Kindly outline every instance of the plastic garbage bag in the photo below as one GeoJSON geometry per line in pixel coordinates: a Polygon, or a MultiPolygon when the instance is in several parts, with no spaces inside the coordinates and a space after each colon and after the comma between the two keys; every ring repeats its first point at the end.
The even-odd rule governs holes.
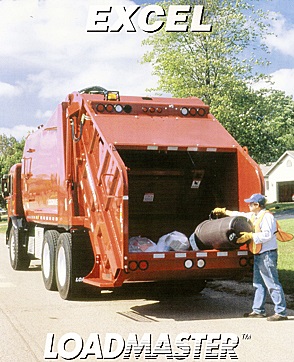
{"type": "Polygon", "coordinates": [[[132,236],[129,240],[129,252],[133,253],[140,252],[152,252],[156,251],[156,244],[151,240],[145,237],[137,236],[133,237],[132,236]]]}
{"type": "Polygon", "coordinates": [[[177,231],[172,232],[165,235],[160,238],[157,244],[157,251],[180,251],[189,250],[190,248],[190,244],[188,239],[187,236],[182,233],[177,231]]]}
{"type": "Polygon", "coordinates": [[[189,236],[189,241],[191,246],[193,250],[200,250],[198,246],[197,245],[195,238],[195,233],[192,233],[190,237],[189,236]]]}

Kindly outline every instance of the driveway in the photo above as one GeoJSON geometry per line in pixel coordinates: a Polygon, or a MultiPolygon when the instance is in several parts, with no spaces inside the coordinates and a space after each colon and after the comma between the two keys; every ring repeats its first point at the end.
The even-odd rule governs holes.
{"type": "Polygon", "coordinates": [[[275,211],[274,215],[277,220],[287,219],[294,218],[294,207],[289,209],[278,211],[280,210],[275,211]]]}

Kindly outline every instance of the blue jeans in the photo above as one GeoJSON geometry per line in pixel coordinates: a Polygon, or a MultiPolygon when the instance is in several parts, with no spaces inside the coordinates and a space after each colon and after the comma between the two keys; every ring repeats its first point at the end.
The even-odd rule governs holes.
{"type": "Polygon", "coordinates": [[[256,289],[252,308],[254,312],[259,313],[265,313],[265,308],[266,296],[267,290],[275,306],[275,313],[282,316],[286,316],[286,303],[284,294],[283,289],[279,281],[278,273],[277,268],[277,251],[276,250],[272,251],[267,251],[263,253],[254,256],[253,284],[256,289]]]}

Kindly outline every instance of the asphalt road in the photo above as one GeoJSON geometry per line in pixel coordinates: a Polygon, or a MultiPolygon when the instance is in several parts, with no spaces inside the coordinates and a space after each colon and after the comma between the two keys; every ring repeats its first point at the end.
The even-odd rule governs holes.
{"type": "MultiPolygon", "coordinates": [[[[104,293],[88,300],[78,301],[63,301],[57,292],[50,292],[44,289],[40,268],[36,262],[27,272],[17,272],[11,269],[3,234],[0,238],[0,362],[28,362],[77,360],[90,361],[104,360],[121,361],[145,361],[153,354],[153,361],[206,361],[219,359],[222,351],[223,360],[237,360],[241,362],[286,362],[293,361],[294,310],[289,311],[289,320],[282,322],[268,322],[264,319],[242,319],[243,313],[250,310],[252,296],[243,296],[208,288],[198,295],[179,294],[170,296],[164,295],[154,296],[148,288],[133,289],[114,293],[104,293]],[[145,348],[138,355],[139,359],[135,358],[135,336],[145,348]],[[151,341],[151,352],[147,349],[151,341]],[[130,359],[126,358],[130,350],[130,359]],[[184,338],[182,346],[179,341],[184,338]],[[227,348],[225,341],[229,341],[227,348]]],[[[269,314],[274,310],[269,303],[267,307],[269,314]]]]}

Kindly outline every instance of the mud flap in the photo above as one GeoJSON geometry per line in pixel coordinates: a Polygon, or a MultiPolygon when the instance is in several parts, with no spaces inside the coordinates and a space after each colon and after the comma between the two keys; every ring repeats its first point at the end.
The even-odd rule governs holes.
{"type": "Polygon", "coordinates": [[[90,273],[94,266],[94,256],[89,236],[86,231],[82,230],[83,231],[73,231],[72,234],[72,283],[73,289],[79,292],[85,291],[91,289],[89,285],[83,283],[83,278],[90,273]]]}

